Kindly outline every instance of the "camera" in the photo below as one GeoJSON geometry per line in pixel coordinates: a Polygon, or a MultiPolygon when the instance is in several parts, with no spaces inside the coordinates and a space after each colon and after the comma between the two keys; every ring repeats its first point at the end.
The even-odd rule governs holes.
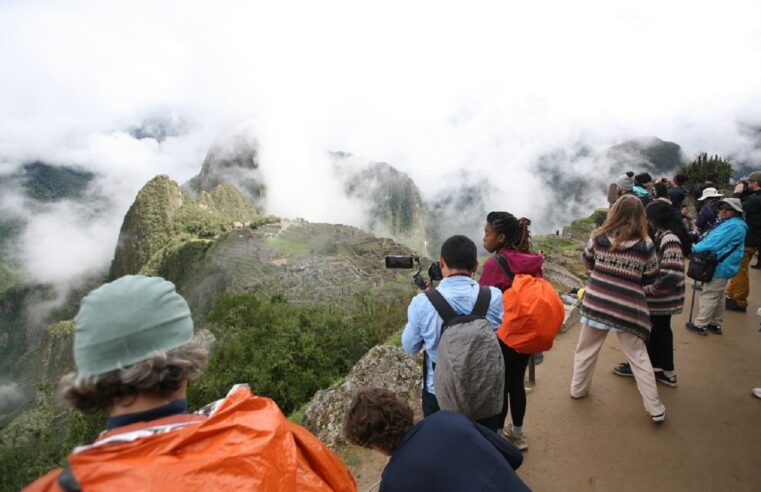
{"type": "MultiPolygon", "coordinates": [[[[419,255],[408,255],[406,256],[385,256],[385,264],[386,268],[395,269],[410,269],[417,268],[413,275],[413,283],[421,290],[427,290],[428,284],[421,272],[422,268],[419,255]]],[[[438,262],[432,262],[428,269],[428,275],[431,282],[443,280],[443,276],[438,262]]]]}

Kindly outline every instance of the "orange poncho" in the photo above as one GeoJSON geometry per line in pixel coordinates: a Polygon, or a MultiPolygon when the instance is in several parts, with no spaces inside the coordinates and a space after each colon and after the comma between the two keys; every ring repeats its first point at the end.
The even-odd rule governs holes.
{"type": "MultiPolygon", "coordinates": [[[[356,484],[349,470],[334,453],[304,428],[288,421],[272,400],[253,395],[247,387],[240,385],[233,388],[226,398],[210,405],[209,417],[181,415],[115,429],[103,435],[93,444],[75,449],[68,457],[68,464],[74,477],[83,490],[158,490],[162,492],[197,490],[318,491],[356,491],[356,484]]],[[[52,471],[27,487],[28,491],[63,491],[57,482],[61,469],[52,471]]]]}

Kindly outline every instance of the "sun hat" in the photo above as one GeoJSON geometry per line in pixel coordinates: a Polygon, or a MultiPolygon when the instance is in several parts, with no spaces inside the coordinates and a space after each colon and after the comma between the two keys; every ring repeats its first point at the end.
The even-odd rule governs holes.
{"type": "Polygon", "coordinates": [[[712,187],[706,187],[702,192],[702,196],[697,200],[702,201],[708,198],[714,198],[718,197],[719,198],[724,196],[723,194],[718,192],[716,188],[712,187]]]}
{"type": "Polygon", "coordinates": [[[739,213],[743,215],[743,211],[741,201],[739,198],[726,198],[718,201],[719,206],[722,204],[726,204],[739,213]]]}
{"type": "Polygon", "coordinates": [[[135,364],[148,358],[153,352],[175,348],[190,342],[193,336],[193,323],[188,305],[184,298],[176,293],[174,284],[159,277],[134,276],[130,275],[105,284],[89,293],[83,300],[75,319],[74,356],[79,376],[98,375],[135,364]]]}
{"type": "Polygon", "coordinates": [[[630,171],[620,176],[616,179],[615,183],[618,187],[626,191],[632,191],[634,184],[634,178],[633,180],[634,173],[630,171]]]}

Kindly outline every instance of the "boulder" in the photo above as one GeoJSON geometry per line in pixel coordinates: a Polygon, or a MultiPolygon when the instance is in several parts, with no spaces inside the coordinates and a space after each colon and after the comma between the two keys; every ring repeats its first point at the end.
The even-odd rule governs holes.
{"type": "Polygon", "coordinates": [[[380,345],[371,349],[354,367],[341,383],[332,388],[317,392],[304,414],[302,424],[319,438],[323,442],[334,449],[347,443],[342,434],[343,416],[355,392],[362,387],[381,387],[393,391],[410,405],[414,412],[416,420],[422,418],[421,397],[422,377],[421,358],[405,354],[400,347],[388,345],[380,345]]]}

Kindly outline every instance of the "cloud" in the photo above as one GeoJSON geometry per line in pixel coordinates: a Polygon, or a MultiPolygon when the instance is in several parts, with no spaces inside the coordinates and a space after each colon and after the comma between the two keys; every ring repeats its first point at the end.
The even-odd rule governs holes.
{"type": "Polygon", "coordinates": [[[0,415],[12,412],[24,403],[25,397],[17,383],[2,383],[0,386],[0,415]]]}
{"type": "MultiPolygon", "coordinates": [[[[545,213],[556,205],[536,171],[540,156],[585,146],[595,153],[629,138],[652,135],[681,144],[687,157],[701,151],[757,158],[758,148],[740,125],[759,125],[761,115],[761,3],[754,1],[728,0],[720,8],[700,2],[628,2],[586,1],[438,3],[392,1],[375,4],[341,1],[100,2],[4,1],[0,7],[0,61],[7,69],[0,80],[0,102],[0,174],[32,159],[86,168],[97,173],[95,187],[110,203],[94,215],[80,205],[66,202],[34,214],[23,240],[25,262],[39,281],[55,281],[108,264],[123,216],[140,187],[156,174],[167,174],[182,183],[196,173],[213,141],[246,130],[259,141],[271,213],[323,221],[357,223],[356,207],[342,198],[338,182],[331,177],[326,150],[338,150],[389,163],[411,176],[429,199],[451,188],[465,169],[475,182],[485,177],[494,189],[487,207],[563,221],[567,217],[545,213]],[[134,139],[134,129],[156,120],[183,122],[182,128],[156,139],[134,139]]],[[[568,171],[604,181],[590,158],[567,165],[568,171]]],[[[554,230],[559,224],[534,222],[534,228],[554,230]]],[[[588,198],[590,205],[606,203],[603,195],[588,198]]]]}

